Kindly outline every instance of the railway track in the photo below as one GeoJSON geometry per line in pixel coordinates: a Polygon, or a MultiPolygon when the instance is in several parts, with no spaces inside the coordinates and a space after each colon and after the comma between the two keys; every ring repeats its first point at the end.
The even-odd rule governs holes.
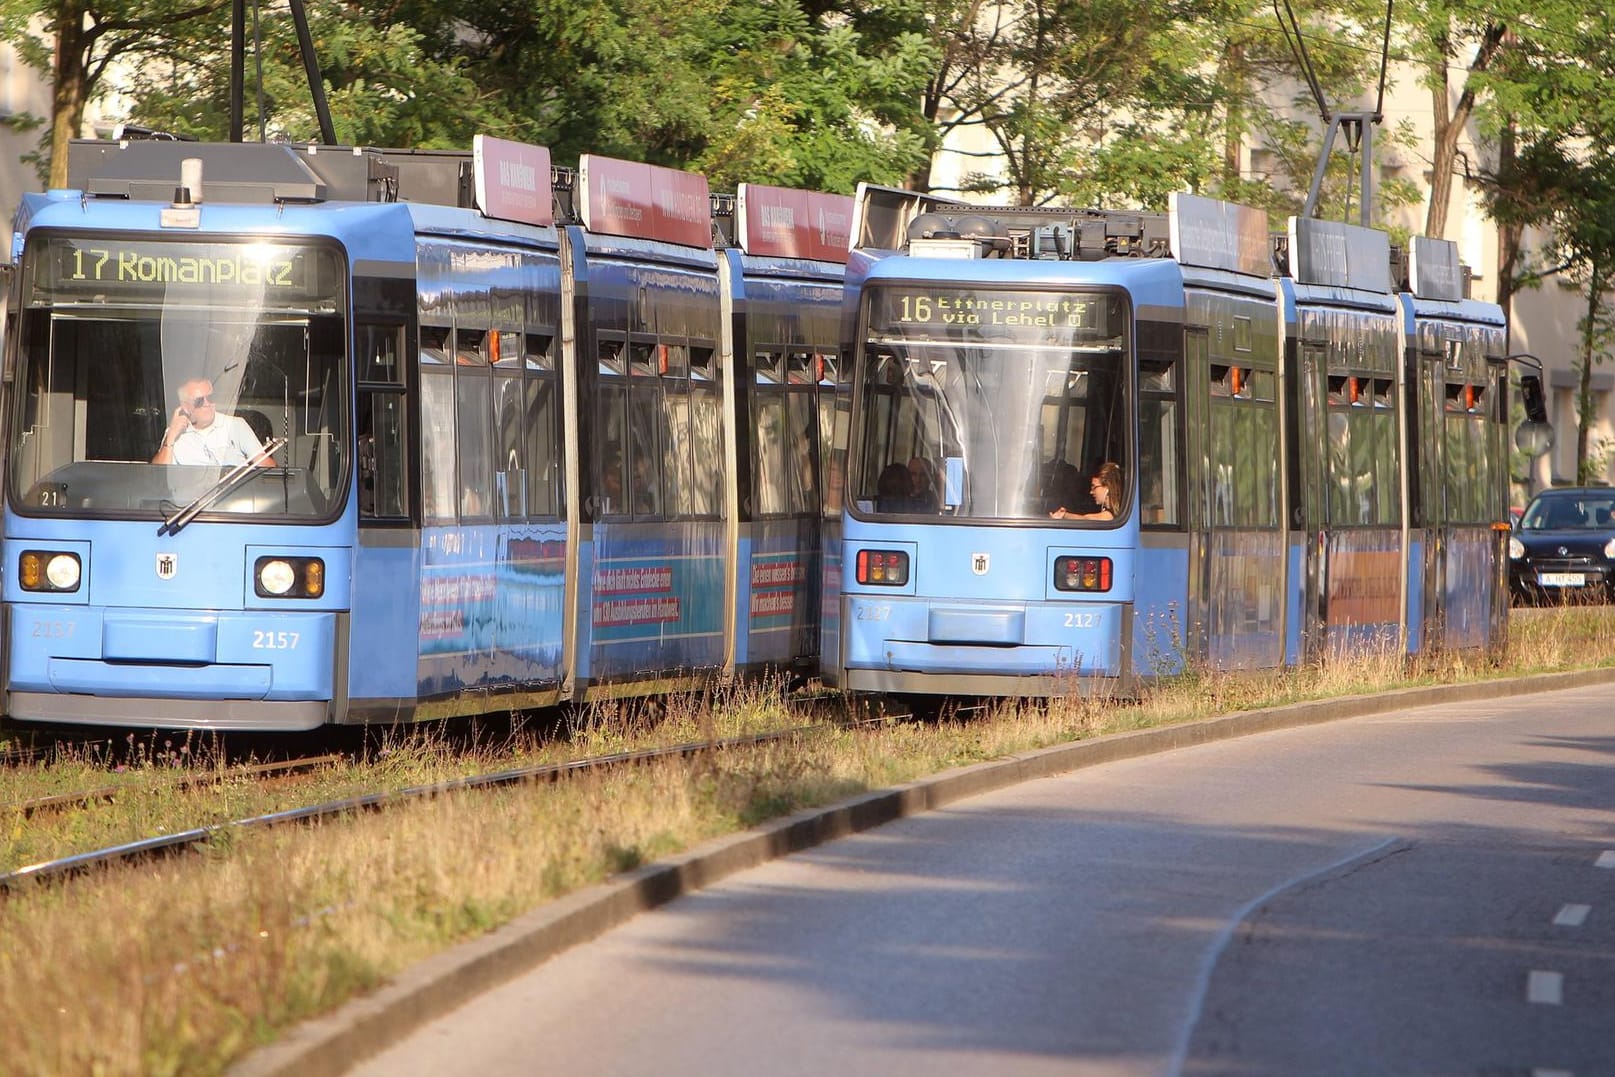
{"type": "Polygon", "coordinates": [[[155,789],[177,790],[218,783],[226,779],[243,777],[257,779],[289,775],[343,762],[344,756],[328,754],[314,757],[231,767],[224,772],[212,771],[185,774],[146,784],[111,784],[92,789],[30,798],[0,807],[0,815],[13,814],[29,818],[40,812],[65,810],[99,801],[110,800],[119,795],[137,794],[155,789]]]}
{"type": "MultiPolygon", "coordinates": [[[[518,767],[359,795],[152,836],[86,852],[38,862],[0,875],[0,893],[11,893],[24,886],[63,881],[99,868],[178,853],[204,844],[222,835],[296,823],[308,823],[358,812],[384,810],[415,801],[462,791],[500,788],[523,783],[564,780],[585,773],[777,742],[828,728],[845,728],[849,723],[818,722],[769,732],[605,754],[561,762],[518,767]]],[[[86,791],[41,798],[12,805],[10,811],[44,811],[84,803],[125,791],[128,787],[86,791]]],[[[340,759],[333,756],[260,766],[262,776],[285,773],[294,766],[312,767],[340,759]]],[[[889,713],[851,723],[860,726],[883,724],[903,717],[889,713]]],[[[211,776],[197,775],[195,782],[211,781],[211,776]]]]}

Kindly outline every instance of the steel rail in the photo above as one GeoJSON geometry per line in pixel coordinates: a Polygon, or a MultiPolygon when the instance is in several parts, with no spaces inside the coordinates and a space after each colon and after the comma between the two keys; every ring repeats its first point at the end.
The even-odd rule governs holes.
{"type": "MultiPolygon", "coordinates": [[[[505,786],[524,782],[555,781],[585,772],[775,742],[823,729],[849,727],[844,723],[820,723],[773,732],[615,753],[594,757],[467,776],[390,791],[371,793],[152,837],[29,865],[0,875],[0,893],[10,893],[24,886],[81,875],[98,867],[181,851],[205,842],[218,835],[298,822],[309,822],[340,815],[376,810],[463,790],[505,786]]],[[[860,722],[852,726],[889,722],[892,715],[860,722]]]]}
{"type": "Polygon", "coordinates": [[[27,819],[40,811],[65,809],[98,800],[109,800],[118,795],[182,789],[208,784],[216,784],[233,777],[262,778],[342,762],[345,756],[329,754],[305,759],[288,760],[230,768],[222,772],[210,771],[189,774],[156,782],[105,786],[96,789],[47,795],[0,806],[0,815],[20,814],[27,819]]]}

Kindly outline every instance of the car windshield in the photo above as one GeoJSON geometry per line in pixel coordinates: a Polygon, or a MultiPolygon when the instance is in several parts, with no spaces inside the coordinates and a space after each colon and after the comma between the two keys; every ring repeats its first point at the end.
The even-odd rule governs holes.
{"type": "Polygon", "coordinates": [[[1608,491],[1565,491],[1541,495],[1526,509],[1519,526],[1525,531],[1546,530],[1603,530],[1611,528],[1611,518],[1615,511],[1615,489],[1608,491]]]}

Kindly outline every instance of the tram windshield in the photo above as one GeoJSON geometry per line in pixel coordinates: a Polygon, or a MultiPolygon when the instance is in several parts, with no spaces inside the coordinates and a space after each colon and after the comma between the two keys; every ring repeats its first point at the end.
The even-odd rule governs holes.
{"type": "Polygon", "coordinates": [[[32,240],[24,253],[10,445],[10,495],[20,510],[32,514],[166,517],[207,491],[243,461],[255,464],[250,474],[209,504],[203,518],[251,513],[296,518],[324,517],[334,512],[348,467],[342,257],[333,247],[281,242],[210,242],[162,237],[52,236],[32,240]],[[256,450],[285,438],[271,458],[256,450]]]}
{"type": "Polygon", "coordinates": [[[1123,476],[1129,473],[1128,310],[1124,297],[1114,293],[1047,293],[905,285],[878,289],[869,299],[869,335],[860,358],[858,443],[854,447],[858,511],[871,515],[939,515],[986,520],[1072,520],[1078,525],[1104,526],[1123,515],[1131,492],[1125,490],[1107,514],[1096,498],[1093,480],[1102,464],[1114,462],[1123,476]]]}

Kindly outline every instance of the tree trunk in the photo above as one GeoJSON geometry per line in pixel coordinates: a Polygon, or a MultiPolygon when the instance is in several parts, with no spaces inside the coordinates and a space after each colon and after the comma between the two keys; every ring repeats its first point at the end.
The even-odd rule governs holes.
{"type": "Polygon", "coordinates": [[[59,7],[54,27],[56,42],[53,68],[52,113],[52,131],[50,155],[49,188],[64,188],[67,184],[69,142],[80,135],[89,90],[86,61],[91,39],[85,27],[86,3],[82,0],[67,0],[59,7]]]}
{"type": "Polygon", "coordinates": [[[1433,155],[1432,159],[1429,202],[1424,235],[1433,238],[1444,238],[1450,200],[1457,138],[1461,128],[1451,115],[1448,80],[1444,68],[1432,90],[1433,155]]]}
{"type": "MultiPolygon", "coordinates": [[[[1509,352],[1513,352],[1511,298],[1516,290],[1516,280],[1523,239],[1523,226],[1503,221],[1497,227],[1498,261],[1494,300],[1501,308],[1510,327],[1506,347],[1509,352]]],[[[1499,138],[1497,175],[1506,177],[1513,174],[1517,146],[1515,130],[1511,119],[1504,123],[1499,138]]]]}
{"type": "Polygon", "coordinates": [[[1579,380],[1576,404],[1577,430],[1575,481],[1579,484],[1586,484],[1592,478],[1588,473],[1588,447],[1590,430],[1594,417],[1594,403],[1591,385],[1594,360],[1594,345],[1597,334],[1597,318],[1600,296],[1604,286],[1605,275],[1601,263],[1594,261],[1587,286],[1587,304],[1582,329],[1582,346],[1579,361],[1579,380]]]}

